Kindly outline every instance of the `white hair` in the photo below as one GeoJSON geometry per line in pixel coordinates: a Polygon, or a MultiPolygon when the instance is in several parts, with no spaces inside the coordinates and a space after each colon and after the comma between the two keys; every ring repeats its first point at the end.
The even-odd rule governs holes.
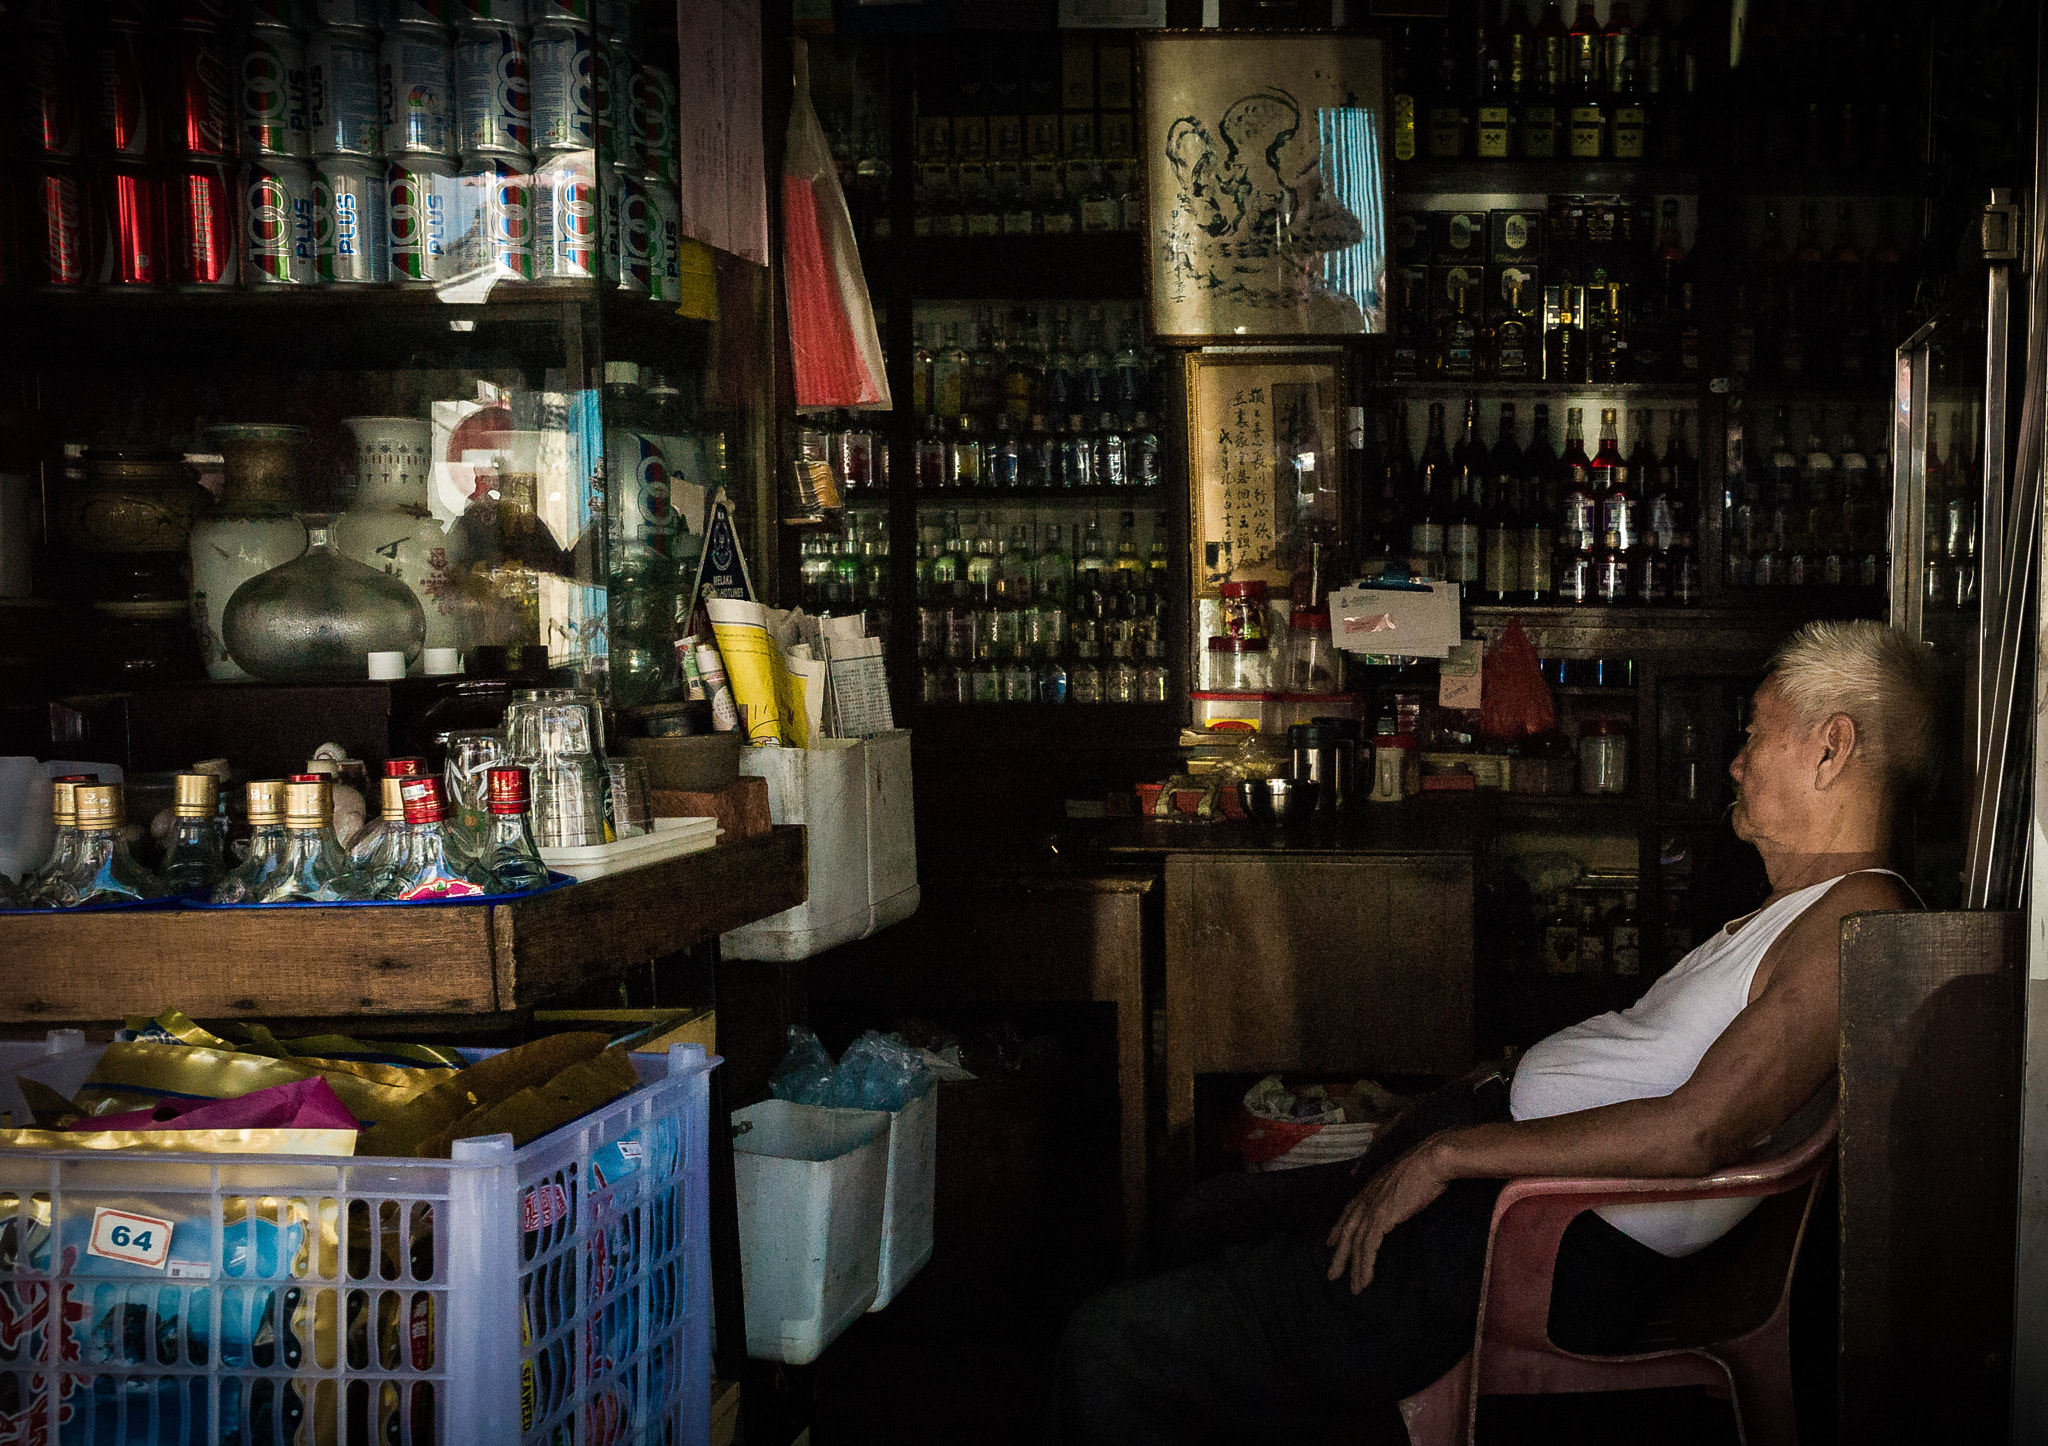
{"type": "Polygon", "coordinates": [[[1770,664],[1769,678],[1801,727],[1811,730],[1836,714],[1846,714],[1855,725],[1858,751],[1866,751],[1882,775],[1894,784],[1927,777],[1935,761],[1939,669],[1930,649],[1897,629],[1872,620],[1820,621],[1808,622],[1779,647],[1770,664]]]}

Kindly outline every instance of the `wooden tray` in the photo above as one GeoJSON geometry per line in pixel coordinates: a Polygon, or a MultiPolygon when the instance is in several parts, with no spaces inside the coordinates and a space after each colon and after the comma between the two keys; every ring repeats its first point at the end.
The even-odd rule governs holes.
{"type": "Polygon", "coordinates": [[[154,910],[0,916],[0,1024],[104,1022],[174,1006],[195,1018],[316,1017],[492,1013],[528,1007],[794,906],[806,900],[804,829],[778,826],[768,834],[502,904],[411,909],[154,910]]]}

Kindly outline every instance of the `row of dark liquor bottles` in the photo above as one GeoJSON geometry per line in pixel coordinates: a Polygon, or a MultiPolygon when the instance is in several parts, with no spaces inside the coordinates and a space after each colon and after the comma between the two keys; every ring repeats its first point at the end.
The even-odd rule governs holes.
{"type": "Polygon", "coordinates": [[[1537,402],[1529,442],[1520,444],[1515,403],[1502,404],[1497,438],[1490,449],[1480,438],[1478,402],[1466,401],[1463,434],[1454,449],[1446,444],[1444,403],[1430,403],[1428,435],[1419,458],[1410,451],[1405,406],[1395,407],[1377,482],[1364,519],[1366,572],[1406,570],[1411,577],[1457,582],[1467,601],[1484,604],[1697,605],[1702,589],[1695,532],[1699,471],[1685,435],[1690,412],[1673,410],[1666,449],[1660,456],[1651,446],[1649,413],[1638,410],[1629,451],[1621,450],[1617,408],[1603,408],[1597,452],[1587,454],[1581,408],[1568,409],[1564,451],[1553,451],[1549,405],[1537,402]]]}

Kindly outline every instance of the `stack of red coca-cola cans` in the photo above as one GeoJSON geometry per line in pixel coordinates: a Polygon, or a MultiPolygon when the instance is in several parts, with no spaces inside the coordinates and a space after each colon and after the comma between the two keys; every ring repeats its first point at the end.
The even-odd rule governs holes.
{"type": "Polygon", "coordinates": [[[498,283],[592,282],[673,301],[678,293],[680,232],[676,88],[672,74],[640,60],[625,0],[31,0],[7,6],[0,47],[16,69],[18,185],[0,188],[0,280],[62,290],[98,285],[178,289],[414,286],[481,294],[498,283]]]}

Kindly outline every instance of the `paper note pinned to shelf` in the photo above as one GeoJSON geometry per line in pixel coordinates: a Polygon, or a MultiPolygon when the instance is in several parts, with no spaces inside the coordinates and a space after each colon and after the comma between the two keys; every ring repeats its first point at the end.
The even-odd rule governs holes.
{"type": "Polygon", "coordinates": [[[1338,647],[1357,653],[1444,658],[1463,641],[1457,585],[1440,582],[1393,587],[1348,587],[1331,593],[1333,640],[1338,647]]]}
{"type": "Polygon", "coordinates": [[[1485,645],[1482,640],[1470,640],[1459,643],[1446,657],[1439,670],[1439,706],[1449,709],[1477,709],[1481,707],[1483,650],[1485,645]]]}

